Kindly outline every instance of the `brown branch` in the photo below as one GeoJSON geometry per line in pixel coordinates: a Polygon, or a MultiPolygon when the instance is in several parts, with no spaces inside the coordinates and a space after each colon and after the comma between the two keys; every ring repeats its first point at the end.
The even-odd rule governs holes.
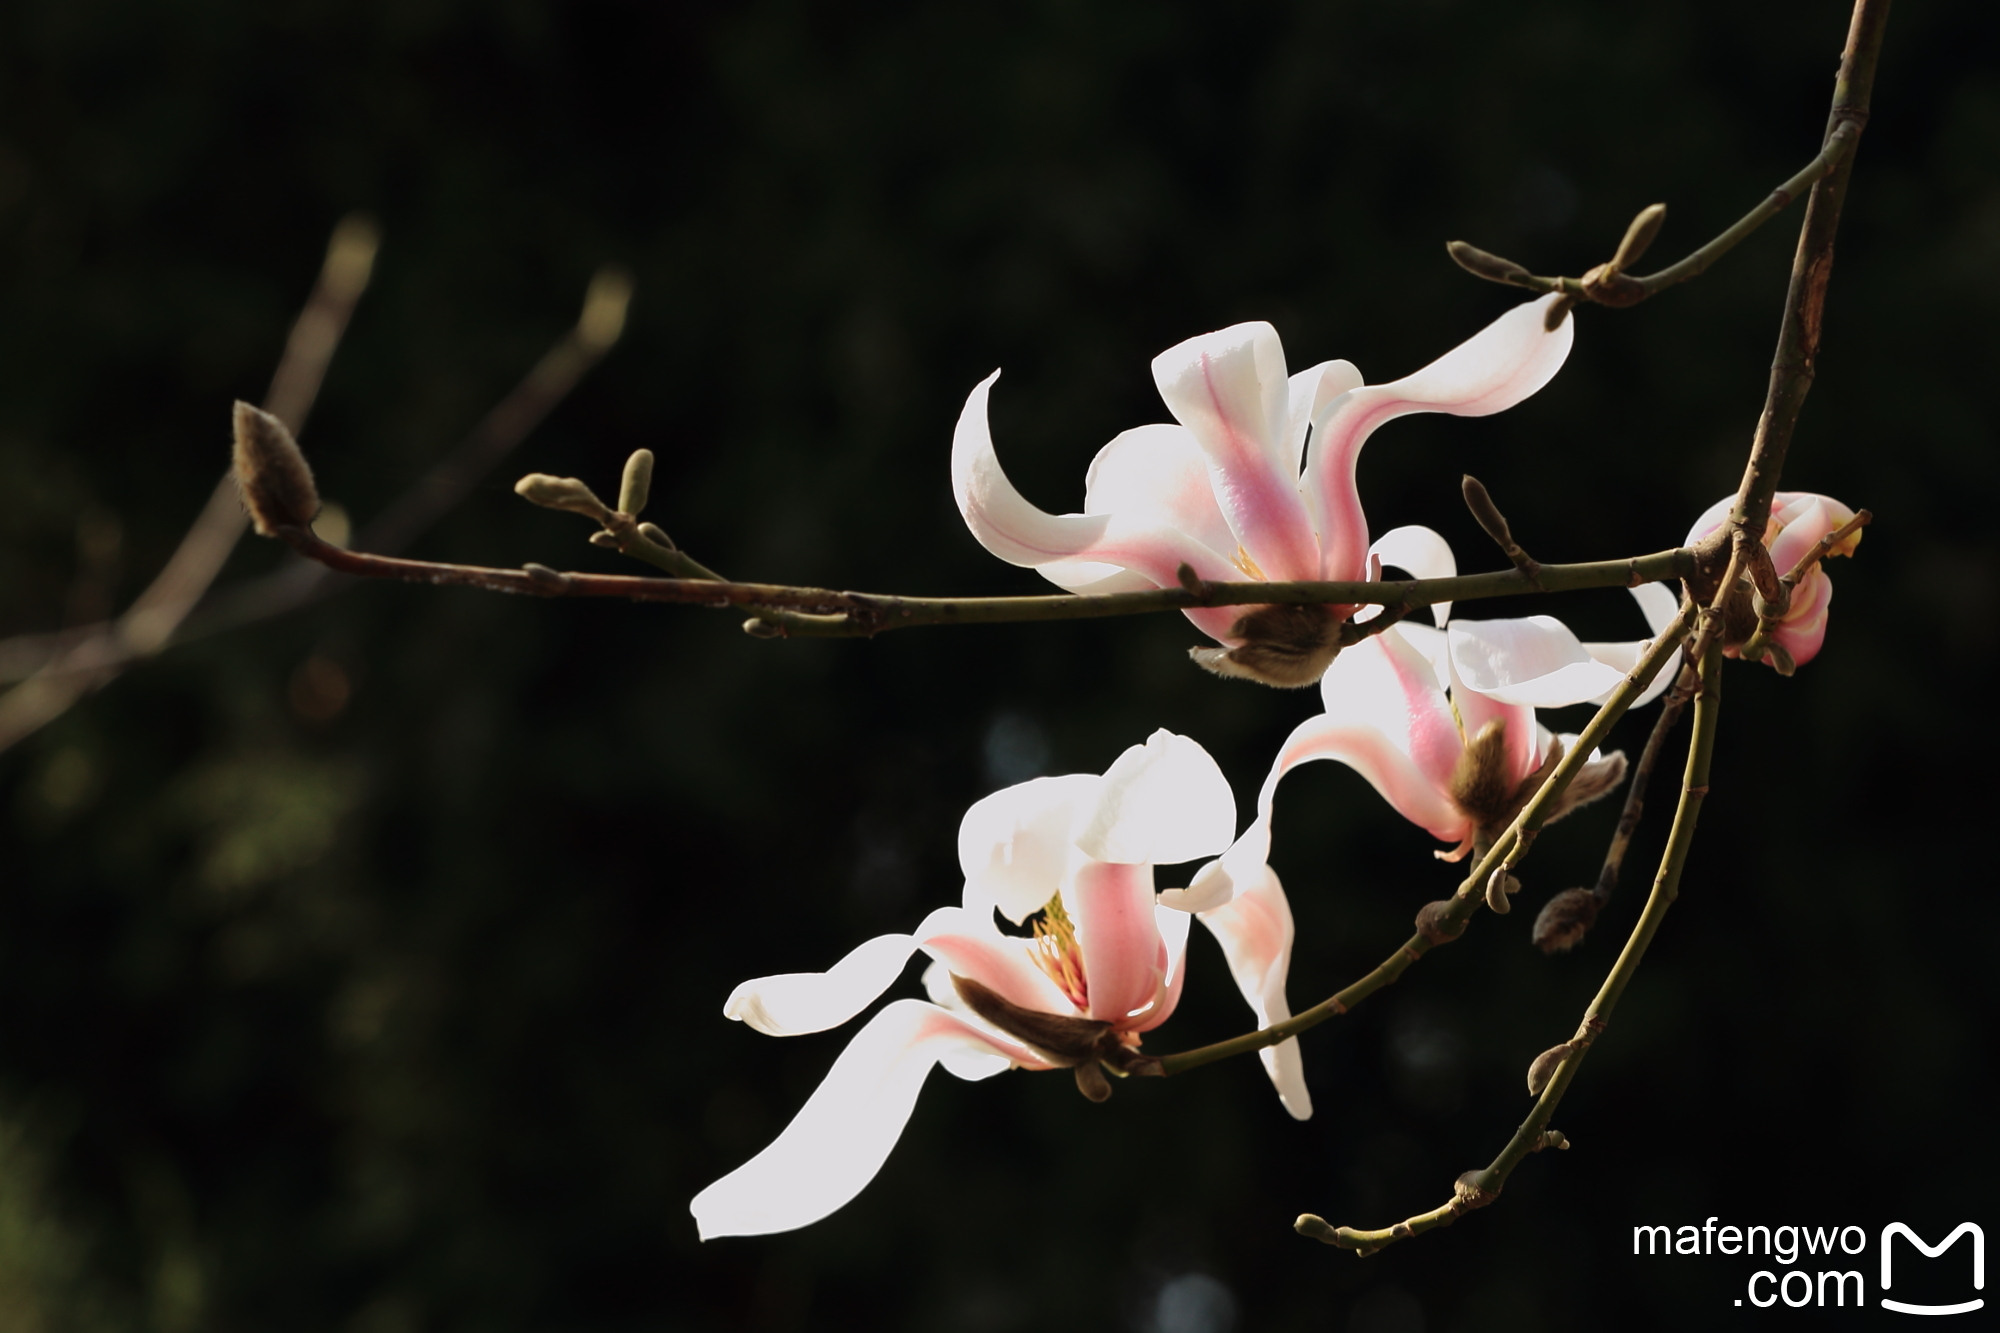
{"type": "MultiPolygon", "coordinates": [[[[1812,188],[1792,269],[1767,395],[1735,502],[1725,523],[1702,546],[1703,576],[1720,567],[1737,533],[1747,533],[1760,544],[1794,430],[1814,378],[1837,228],[1852,174],[1859,134],[1866,124],[1890,0],[1856,0],[1828,122],[1828,142],[1850,125],[1856,141],[1812,188]]],[[[1696,580],[1696,594],[1705,600],[1713,590],[1696,580]]]]}

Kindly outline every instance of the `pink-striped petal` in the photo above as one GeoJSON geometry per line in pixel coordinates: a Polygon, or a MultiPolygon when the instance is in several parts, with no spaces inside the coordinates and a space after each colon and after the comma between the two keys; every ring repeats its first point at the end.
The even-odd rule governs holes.
{"type": "Polygon", "coordinates": [[[1309,450],[1304,489],[1322,553],[1322,578],[1356,579],[1365,565],[1367,526],[1354,481],[1356,460],[1368,436],[1388,419],[1415,412],[1442,412],[1463,416],[1487,415],[1514,405],[1542,388],[1561,366],[1572,345],[1574,320],[1567,319],[1552,333],[1542,327],[1547,309],[1554,296],[1517,306],[1451,352],[1411,375],[1386,384],[1355,389],[1335,400],[1320,416],[1309,450]]]}
{"type": "Polygon", "coordinates": [[[1313,578],[1320,563],[1287,436],[1290,392],[1280,340],[1269,323],[1243,323],[1183,342],[1154,358],[1154,381],[1172,414],[1191,432],[1207,457],[1213,492],[1237,542],[1267,579],[1282,580],[1313,578]]]}
{"type": "Polygon", "coordinates": [[[1832,597],[1832,582],[1823,570],[1816,569],[1795,588],[1791,609],[1771,637],[1789,653],[1795,666],[1802,666],[1816,656],[1822,647],[1828,624],[1828,611],[1832,597]]]}
{"type": "MultiPolygon", "coordinates": [[[[1265,864],[1227,904],[1202,912],[1199,918],[1221,944],[1233,977],[1262,1029],[1292,1017],[1285,992],[1294,928],[1288,901],[1276,873],[1265,864]]],[[[1296,1037],[1260,1051],[1259,1055],[1286,1109],[1295,1119],[1308,1119],[1313,1111],[1304,1079],[1301,1054],[1296,1037]]]]}
{"type": "Polygon", "coordinates": [[[961,1078],[983,1078],[1002,1071],[1011,1063],[1036,1069],[1048,1066],[1030,1050],[926,1002],[907,998],[884,1007],[850,1042],[817,1090],[779,1137],[753,1159],[705,1189],[689,1204],[702,1238],[784,1232],[819,1221],[848,1203],[873,1179],[898,1141],[929,1071],[940,1062],[961,1078]]]}
{"type": "Polygon", "coordinates": [[[1151,866],[1085,861],[1063,893],[1064,905],[1075,926],[1089,993],[1089,1018],[1118,1024],[1157,1002],[1164,979],[1160,965],[1160,934],[1155,919],[1151,866]]]}

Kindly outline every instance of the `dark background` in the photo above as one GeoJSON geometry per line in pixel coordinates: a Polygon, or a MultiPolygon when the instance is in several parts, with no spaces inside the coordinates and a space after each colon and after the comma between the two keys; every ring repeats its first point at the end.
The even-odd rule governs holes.
{"type": "MultiPolygon", "coordinates": [[[[1840,244],[1820,373],[1785,479],[1879,514],[1858,559],[1840,563],[1828,649],[1790,682],[1761,667],[1730,671],[1713,789],[1680,904],[1557,1119],[1576,1148],[1528,1160],[1495,1208],[1364,1262],[1292,1235],[1296,1212],[1374,1227],[1441,1203],[1455,1174],[1489,1160],[1526,1110],[1524,1067],[1571,1029],[1637,911],[1665,800],[1598,935],[1554,961],[1526,945],[1539,901],[1592,875],[1616,809],[1593,809],[1538,844],[1520,913],[1487,917],[1395,988],[1303,1040],[1318,1116],[1292,1123],[1248,1060],[1086,1104],[1064,1078],[934,1079],[878,1181],[834,1219],[790,1236],[697,1243],[685,1201],[769,1140],[817,1083],[848,1034],[771,1041],[719,1015],[738,980],[813,967],[956,896],[956,820],[980,794],[1038,772],[1096,771],[1159,725],[1207,744],[1248,804],[1276,743],[1315,702],[1197,673],[1181,619],[901,632],[873,642],[753,642],[730,615],[370,584],[292,616],[186,646],[132,673],[0,759],[0,1327],[55,1330],[1134,1329],[1154,1333],[1674,1328],[1729,1321],[1752,1263],[1629,1257],[1635,1223],[1989,1225],[1993,1014],[1993,305],[2000,286],[2000,80],[1988,7],[1904,2],[1895,13],[1840,244]],[[315,657],[354,687],[332,717],[294,686],[315,657]]],[[[144,586],[200,506],[225,459],[229,401],[259,397],[336,218],[367,208],[387,241],[305,440],[327,495],[364,520],[403,492],[564,329],[599,264],[629,265],[638,289],[626,342],[417,554],[613,570],[578,523],[512,497],[520,471],[580,474],[608,492],[629,449],[659,452],[652,516],[706,562],[739,576],[922,593],[1040,591],[966,535],[946,484],[950,433],[965,392],[998,364],[994,431],[1009,472],[1046,509],[1075,508],[1089,456],[1118,429],[1163,417],[1146,363],[1174,341],[1246,317],[1276,322],[1295,368],[1338,355],[1387,380],[1448,349],[1514,300],[1444,260],[1452,236],[1570,274],[1605,257],[1637,207],[1667,200],[1666,259],[1715,233],[1812,155],[1847,19],[1839,3],[1168,3],[894,5],[43,0],[0,8],[0,634],[50,629],[89,611],[78,549],[119,532],[114,605],[144,586]]],[[[1477,471],[1543,561],[1661,549],[1735,482],[1762,394],[1798,216],[1788,214],[1694,285],[1629,312],[1585,310],[1569,367],[1522,408],[1482,422],[1417,417],[1385,428],[1360,467],[1372,524],[1433,523],[1475,568],[1497,563],[1457,503],[1459,472],[1477,471]]],[[[1301,925],[1290,995],[1304,1006],[1374,965],[1454,876],[1351,772],[1315,764],[1285,786],[1277,852],[1301,925]]],[[[1241,1031],[1247,1013],[1199,930],[1186,1002],[1152,1044],[1174,1050],[1241,1031]]],[[[1558,610],[1593,638],[1637,632],[1622,592],[1483,612],[1558,610]]],[[[278,548],[250,540],[223,583],[276,568],[278,548]]]]}

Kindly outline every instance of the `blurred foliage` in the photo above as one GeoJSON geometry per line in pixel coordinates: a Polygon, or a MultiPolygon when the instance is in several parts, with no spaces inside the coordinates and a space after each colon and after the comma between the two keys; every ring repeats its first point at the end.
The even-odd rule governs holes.
{"type": "MultiPolygon", "coordinates": [[[[746,976],[819,966],[955,894],[956,819],[981,793],[1037,772],[1093,771],[1161,725],[1209,745],[1246,801],[1308,699],[1199,676],[1180,620],[911,632],[868,643],[751,642],[727,615],[378,586],[168,653],[0,759],[0,1322],[7,1330],[1103,1329],[1509,1330],[1720,1326],[1746,1266],[1629,1257],[1636,1222],[1956,1223],[1971,1207],[1995,1056],[1984,829],[1996,792],[1971,713],[1995,647],[1993,313],[2000,286],[2000,92],[1990,6],[1899,5],[1834,272],[1826,353],[1786,480],[1880,514],[1858,560],[1840,564],[1829,650],[1795,679],[1732,671],[1715,785],[1681,903],[1560,1116],[1577,1150],[1528,1162],[1495,1209],[1362,1264],[1291,1235],[1298,1211],[1373,1226],[1433,1205],[1512,1130],[1531,1056],[1568,1034],[1642,897],[1639,872],[1585,949],[1546,961],[1525,943],[1540,898],[1591,875],[1615,811],[1592,810],[1538,845],[1524,902],[1304,1044],[1319,1116],[1294,1125],[1249,1061],[1084,1104],[1064,1079],[934,1080],[883,1176],[836,1220],[790,1236],[697,1245],[684,1201],[769,1140],[829,1066],[844,1033],[774,1042],[720,1018],[720,1000],[746,976]]],[[[1090,454],[1117,430],[1162,416],[1146,363],[1178,339],[1246,317],[1276,322],[1296,367],[1341,355],[1388,379],[1449,348],[1511,302],[1444,261],[1453,236],[1557,272],[1603,259],[1637,207],[1667,200],[1666,257],[1721,228],[1812,155],[1846,18],[1832,3],[1195,3],[823,4],[30,0],[0,13],[0,634],[51,629],[128,601],[171,550],[223,466],[230,399],[258,397],[335,219],[367,208],[388,239],[305,440],[328,495],[365,520],[451,446],[569,322],[596,266],[629,264],[639,293],[626,343],[417,554],[614,569],[575,522],[516,501],[514,472],[577,473],[608,489],[630,448],[660,452],[652,516],[706,563],[741,576],[902,591],[1035,591],[966,536],[946,488],[947,443],[964,392],[998,364],[994,430],[1010,473],[1045,508],[1073,508],[1090,454]]],[[[1544,561],[1659,549],[1734,481],[1761,398],[1797,217],[1782,218],[1701,281],[1633,312],[1586,311],[1570,367],[1530,404],[1485,422],[1416,418],[1386,428],[1360,467],[1372,522],[1437,525],[1475,567],[1494,563],[1456,494],[1475,470],[1544,561]]],[[[1290,994],[1307,1004],[1376,962],[1453,877],[1350,773],[1318,765],[1286,783],[1277,850],[1302,928],[1290,994]]],[[[1190,991],[1163,1049],[1229,1036],[1246,1018],[1211,942],[1197,938],[1190,991]]],[[[1590,638],[1636,633],[1630,603],[1614,592],[1560,604],[1590,638]]],[[[224,580],[276,568],[277,550],[248,542],[224,580]]]]}

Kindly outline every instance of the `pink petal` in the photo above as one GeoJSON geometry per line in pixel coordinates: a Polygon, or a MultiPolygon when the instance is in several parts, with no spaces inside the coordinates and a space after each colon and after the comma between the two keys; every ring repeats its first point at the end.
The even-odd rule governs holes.
{"type": "Polygon", "coordinates": [[[1159,967],[1160,936],[1155,917],[1151,866],[1085,862],[1063,894],[1064,905],[1075,926],[1089,992],[1089,1018],[1119,1023],[1157,1001],[1164,978],[1159,967]]]}
{"type": "Polygon", "coordinates": [[[1415,412],[1437,411],[1463,416],[1483,416],[1512,406],[1542,388],[1561,366],[1573,343],[1574,319],[1565,319],[1555,332],[1544,331],[1543,320],[1552,296],[1515,307],[1454,350],[1413,374],[1387,384],[1357,389],[1338,398],[1321,416],[1310,445],[1304,488],[1323,555],[1321,578],[1356,579],[1366,563],[1367,525],[1353,480],[1360,448],[1374,430],[1391,418],[1415,412]]]}
{"type": "MultiPolygon", "coordinates": [[[[1200,919],[1221,944],[1233,977],[1253,1011],[1258,1028],[1268,1027],[1291,1018],[1285,990],[1294,930],[1288,902],[1277,875],[1266,865],[1228,904],[1200,913],[1200,919]]],[[[1296,1037],[1264,1050],[1259,1054],[1287,1110],[1298,1120],[1309,1118],[1313,1110],[1303,1077],[1302,1058],[1296,1037]]]]}
{"type": "Polygon", "coordinates": [[[702,1238],[784,1232],[821,1220],[849,1202],[874,1178],[896,1143],[932,1066],[943,1061],[959,1077],[984,1078],[1013,1064],[1034,1068],[1047,1067],[1033,1052],[924,1001],[905,998],[883,1008],[851,1041],[817,1090],[778,1138],[750,1161],[703,1190],[689,1205],[702,1238]]]}
{"type": "Polygon", "coordinates": [[[1280,341],[1269,323],[1245,323],[1185,341],[1154,358],[1155,383],[1175,418],[1188,428],[1206,454],[1214,495],[1236,539],[1267,578],[1278,580],[1313,578],[1321,562],[1299,489],[1297,468],[1287,438],[1290,393],[1280,341]]]}
{"type": "Polygon", "coordinates": [[[1790,654],[1795,665],[1803,666],[1818,654],[1823,644],[1828,622],[1828,610],[1832,597],[1832,582],[1823,570],[1815,569],[1795,590],[1792,606],[1786,618],[1773,633],[1772,638],[1790,654]]]}
{"type": "Polygon", "coordinates": [[[1502,722],[1509,775],[1517,782],[1524,779],[1539,766],[1542,750],[1537,741],[1537,723],[1532,705],[1507,703],[1468,687],[1459,678],[1453,661],[1451,699],[1463,730],[1463,742],[1469,744],[1492,722],[1502,722]]]}

